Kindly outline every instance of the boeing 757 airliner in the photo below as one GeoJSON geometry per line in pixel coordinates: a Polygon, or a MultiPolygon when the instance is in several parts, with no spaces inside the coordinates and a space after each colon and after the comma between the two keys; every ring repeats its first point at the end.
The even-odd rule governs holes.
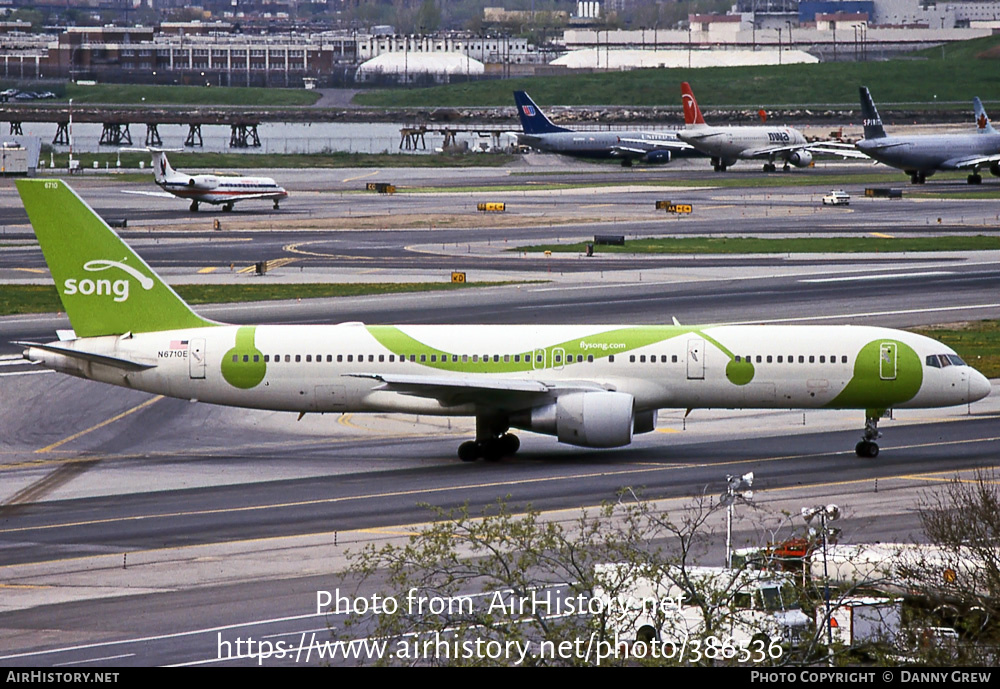
{"type": "Polygon", "coordinates": [[[659,408],[819,408],[864,410],[865,431],[855,450],[861,456],[877,456],[878,421],[889,408],[965,405],[989,394],[990,382],[946,346],[930,338],[898,330],[864,326],[712,325],[363,325],[227,325],[199,317],[65,182],[21,179],[16,183],[74,331],[50,343],[22,343],[26,359],[71,375],[148,392],[216,404],[303,413],[392,412],[476,417],[476,437],[458,447],[461,460],[496,459],[516,452],[520,443],[512,428],[547,434],[575,446],[605,448],[629,445],[634,434],[653,431],[659,408]]]}

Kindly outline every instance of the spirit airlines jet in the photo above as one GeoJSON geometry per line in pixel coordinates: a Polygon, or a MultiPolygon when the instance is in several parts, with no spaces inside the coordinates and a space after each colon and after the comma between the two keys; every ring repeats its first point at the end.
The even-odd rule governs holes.
{"type": "Polygon", "coordinates": [[[764,159],[763,172],[772,172],[776,170],[775,160],[784,160],[784,170],[788,171],[790,164],[800,168],[812,165],[814,153],[861,158],[866,157],[849,147],[838,148],[838,142],[826,142],[808,143],[801,132],[791,127],[767,126],[732,126],[720,127],[707,125],[688,83],[684,82],[681,86],[685,128],[677,133],[680,138],[711,158],[714,170],[719,173],[739,160],[754,159],[764,159]]]}
{"type": "Polygon", "coordinates": [[[518,135],[518,143],[538,150],[583,158],[606,159],[621,159],[623,167],[630,167],[634,161],[649,163],[667,163],[676,155],[701,155],[694,147],[679,140],[676,131],[649,132],[635,131],[608,132],[590,131],[576,131],[553,124],[524,91],[513,91],[523,134],[518,135]]]}
{"type": "Polygon", "coordinates": [[[279,209],[279,202],[288,196],[286,190],[275,183],[273,179],[265,177],[223,176],[205,174],[191,175],[173,170],[167,158],[166,149],[148,148],[150,149],[126,149],[148,151],[152,156],[152,167],[156,184],[169,194],[162,194],[150,192],[129,192],[151,195],[175,196],[190,200],[190,211],[197,212],[201,203],[222,205],[224,211],[231,211],[235,202],[252,199],[261,199],[272,200],[274,210],[279,209]]]}
{"type": "Polygon", "coordinates": [[[897,136],[887,136],[868,88],[863,86],[859,88],[865,137],[856,143],[857,149],[877,161],[901,169],[909,175],[913,184],[921,184],[938,170],[970,170],[967,180],[969,184],[979,184],[983,181],[978,169],[986,166],[994,176],[1000,176],[1000,134],[992,127],[979,98],[973,99],[976,124],[975,133],[956,134],[897,136]]]}
{"type": "Polygon", "coordinates": [[[653,431],[660,408],[820,408],[865,410],[865,431],[855,450],[862,456],[877,456],[878,419],[889,409],[958,405],[981,399],[990,392],[990,382],[938,341],[904,331],[862,326],[712,325],[708,326],[540,325],[228,325],[201,318],[62,181],[18,180],[16,184],[73,328],[56,342],[22,344],[26,359],[66,374],[153,393],[223,405],[304,413],[379,412],[468,416],[476,418],[476,437],[457,448],[461,460],[494,459],[514,453],[520,444],[511,427],[550,435],[575,446],[606,448],[628,445],[635,434],[653,431]]]}

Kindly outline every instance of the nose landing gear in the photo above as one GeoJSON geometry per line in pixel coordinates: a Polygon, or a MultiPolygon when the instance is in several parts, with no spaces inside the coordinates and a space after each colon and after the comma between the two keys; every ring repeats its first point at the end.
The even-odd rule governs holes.
{"type": "Polygon", "coordinates": [[[879,453],[879,447],[875,440],[882,436],[877,427],[878,421],[884,410],[866,410],[866,417],[865,428],[862,439],[855,447],[856,455],[860,457],[873,458],[877,457],[879,453]]]}

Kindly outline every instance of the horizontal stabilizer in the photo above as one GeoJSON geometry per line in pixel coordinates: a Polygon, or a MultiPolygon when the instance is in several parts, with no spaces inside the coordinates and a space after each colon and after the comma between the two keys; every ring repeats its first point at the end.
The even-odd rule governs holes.
{"type": "Polygon", "coordinates": [[[139,371],[157,367],[156,365],[138,362],[111,356],[82,351],[54,345],[20,341],[16,341],[12,343],[29,348],[38,349],[76,359],[101,364],[128,371],[139,371]]]}

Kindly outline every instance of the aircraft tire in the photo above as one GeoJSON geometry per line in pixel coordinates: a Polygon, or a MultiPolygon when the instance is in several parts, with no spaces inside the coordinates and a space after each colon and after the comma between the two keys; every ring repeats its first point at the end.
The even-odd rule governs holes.
{"type": "Polygon", "coordinates": [[[857,456],[867,458],[876,458],[879,453],[879,449],[878,444],[870,441],[860,441],[855,448],[857,456]]]}
{"type": "Polygon", "coordinates": [[[474,462],[480,457],[480,446],[474,441],[467,441],[459,445],[458,454],[460,460],[464,462],[474,462]]]}

